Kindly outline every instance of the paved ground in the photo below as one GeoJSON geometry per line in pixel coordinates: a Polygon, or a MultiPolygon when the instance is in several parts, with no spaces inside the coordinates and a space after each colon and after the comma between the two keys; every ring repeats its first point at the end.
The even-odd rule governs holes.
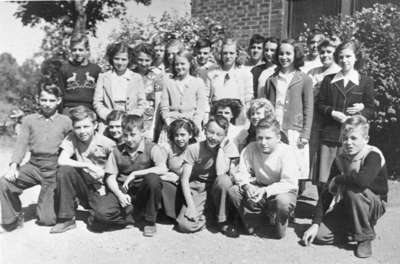
{"type": "MultiPolygon", "coordinates": [[[[228,238],[211,230],[205,230],[196,234],[181,234],[173,230],[173,225],[169,224],[158,225],[158,235],[153,238],[144,238],[138,229],[121,230],[102,233],[95,233],[88,231],[83,220],[87,216],[84,211],[79,212],[78,228],[59,235],[50,235],[48,227],[36,226],[33,212],[39,188],[32,188],[21,196],[26,214],[26,220],[24,228],[13,232],[0,235],[0,263],[4,264],[27,263],[31,264],[62,263],[76,264],[85,263],[202,263],[337,263],[343,264],[370,263],[395,264],[400,263],[400,245],[399,241],[400,233],[400,182],[390,182],[390,193],[388,210],[376,227],[377,237],[373,244],[373,257],[366,259],[356,259],[350,247],[342,248],[331,246],[316,246],[304,247],[299,244],[299,238],[297,234],[301,234],[310,222],[307,218],[297,218],[289,229],[285,238],[281,240],[242,235],[236,239],[228,238]]],[[[4,164],[8,164],[9,151],[0,147],[0,174],[4,169],[4,164]]],[[[303,217],[307,216],[312,206],[305,202],[301,202],[298,206],[298,216],[303,217]]],[[[314,197],[315,189],[311,186],[307,187],[307,196],[314,197]]]]}

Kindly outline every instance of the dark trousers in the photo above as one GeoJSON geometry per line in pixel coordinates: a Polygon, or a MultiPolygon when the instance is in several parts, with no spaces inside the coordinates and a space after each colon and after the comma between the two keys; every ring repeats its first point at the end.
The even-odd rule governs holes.
{"type": "Polygon", "coordinates": [[[385,212],[385,204],[378,195],[374,194],[371,190],[367,189],[362,191],[346,190],[343,195],[343,200],[330,212],[325,215],[319,229],[316,239],[316,243],[323,244],[332,244],[335,242],[343,241],[347,235],[351,235],[355,241],[373,240],[375,236],[374,226],[376,225],[377,221],[385,212]]]}
{"type": "MultiPolygon", "coordinates": [[[[161,208],[161,190],[162,188],[160,176],[156,174],[147,174],[142,178],[143,180],[139,182],[135,182],[131,183],[128,193],[131,197],[134,208],[134,213],[136,214],[143,213],[145,221],[156,222],[158,210],[161,208]]],[[[118,199],[114,193],[110,192],[108,194],[98,201],[98,210],[95,215],[95,220],[107,224],[125,224],[126,220],[125,209],[121,207],[118,199]]]]}
{"type": "Polygon", "coordinates": [[[19,196],[23,191],[36,185],[41,185],[36,211],[38,219],[38,223],[42,225],[54,225],[56,222],[56,217],[54,207],[54,191],[56,187],[56,168],[57,164],[56,157],[38,157],[32,156],[29,162],[19,168],[19,175],[15,182],[9,182],[3,176],[0,180],[0,192],[1,210],[2,216],[1,223],[6,225],[14,223],[17,219],[21,210],[21,203],[19,196]]]}
{"type": "Polygon", "coordinates": [[[111,211],[107,205],[111,202],[107,202],[111,198],[108,196],[101,196],[96,190],[101,187],[101,183],[94,179],[88,174],[81,169],[74,168],[69,166],[60,166],[57,171],[57,180],[56,199],[58,207],[57,215],[59,219],[72,219],[75,215],[75,199],[78,198],[81,205],[85,208],[90,210],[92,215],[97,219],[101,219],[106,218],[111,220],[116,220],[118,224],[119,214],[111,211]]]}

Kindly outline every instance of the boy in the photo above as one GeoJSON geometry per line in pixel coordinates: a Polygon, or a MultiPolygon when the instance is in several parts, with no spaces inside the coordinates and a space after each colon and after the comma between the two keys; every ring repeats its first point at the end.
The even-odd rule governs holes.
{"type": "Polygon", "coordinates": [[[259,65],[263,64],[264,46],[265,38],[259,34],[255,34],[251,37],[249,45],[249,53],[250,57],[247,66],[249,66],[252,68],[259,65]]]}
{"type": "Polygon", "coordinates": [[[318,202],[314,216],[313,223],[303,235],[303,240],[306,246],[314,241],[320,244],[331,244],[346,239],[346,235],[350,234],[357,243],[355,254],[357,257],[364,258],[372,256],[371,242],[375,237],[374,227],[379,219],[385,211],[385,203],[387,200],[388,186],[387,179],[387,171],[384,157],[379,149],[368,144],[369,136],[369,125],[366,119],[360,115],[349,117],[342,126],[342,131],[343,153],[336,157],[337,172],[333,169],[328,190],[323,192],[318,202]]]}
{"type": "Polygon", "coordinates": [[[80,105],[84,105],[92,109],[93,97],[98,76],[101,71],[100,67],[96,64],[90,63],[88,60],[90,50],[89,49],[89,41],[87,36],[82,34],[77,34],[71,37],[70,44],[71,60],[61,66],[60,73],[60,82],[63,93],[63,113],[68,113],[71,108],[80,105]]]}
{"type": "Polygon", "coordinates": [[[201,39],[196,42],[194,49],[197,67],[196,71],[196,75],[206,81],[207,77],[207,73],[211,70],[217,69],[218,67],[219,66],[212,61],[216,61],[215,60],[212,53],[212,45],[209,39],[201,39]]]}
{"type": "MultiPolygon", "coordinates": [[[[165,155],[161,147],[145,138],[144,122],[142,117],[134,115],[127,115],[122,122],[122,127],[124,143],[115,148],[108,159],[105,170],[107,176],[106,181],[107,187],[111,190],[103,204],[108,204],[103,206],[108,208],[107,215],[113,215],[112,219],[105,219],[104,223],[121,222],[131,218],[130,212],[129,208],[134,204],[135,209],[144,213],[144,224],[143,235],[150,238],[156,234],[156,224],[157,214],[161,201],[161,175],[167,172],[166,161],[165,155]]],[[[127,220],[125,224],[129,224],[127,220]]]]}
{"type": "Polygon", "coordinates": [[[115,144],[115,142],[99,133],[95,133],[97,126],[96,115],[94,111],[84,106],[77,106],[71,109],[70,114],[73,125],[73,132],[65,138],[60,146],[61,152],[58,161],[56,199],[58,207],[57,217],[59,222],[50,230],[50,233],[61,233],[67,231],[76,227],[75,220],[75,202],[77,197],[85,208],[92,208],[91,218],[99,213],[103,208],[99,207],[100,200],[103,199],[104,189],[103,180],[105,163],[115,144]]]}
{"type": "Polygon", "coordinates": [[[325,39],[325,36],[318,30],[314,30],[313,34],[310,36],[307,42],[308,48],[308,54],[305,61],[304,62],[304,66],[300,68],[304,73],[308,73],[311,70],[315,68],[323,66],[320,60],[318,47],[321,42],[325,39]]]}
{"type": "Polygon", "coordinates": [[[37,210],[38,224],[43,225],[54,225],[56,222],[56,216],[54,210],[54,192],[56,185],[56,175],[57,159],[59,146],[64,138],[72,128],[71,121],[68,117],[57,113],[57,109],[61,101],[61,90],[55,84],[47,83],[42,83],[39,88],[39,100],[40,112],[29,115],[22,119],[21,132],[18,137],[16,147],[12,156],[8,171],[6,175],[0,179],[0,197],[2,212],[2,216],[1,223],[5,230],[12,230],[18,227],[22,227],[24,218],[21,212],[21,203],[18,197],[24,190],[38,184],[42,185],[38,200],[37,210]],[[29,162],[21,166],[20,165],[27,151],[31,151],[31,156],[29,162]]]}
{"type": "Polygon", "coordinates": [[[274,119],[273,120],[261,119],[256,126],[256,142],[252,142],[242,151],[238,170],[234,175],[236,184],[229,190],[229,194],[235,206],[238,210],[247,229],[248,233],[253,233],[256,225],[255,221],[260,213],[268,215],[270,223],[274,224],[277,238],[284,238],[290,213],[294,210],[297,198],[298,180],[300,173],[299,167],[296,161],[295,151],[289,146],[280,141],[280,129],[278,121],[274,119]]]}
{"type": "Polygon", "coordinates": [[[227,193],[232,184],[232,180],[229,176],[230,167],[239,156],[237,149],[229,140],[225,140],[229,126],[228,120],[222,116],[212,116],[207,123],[205,132],[206,140],[195,144],[189,145],[184,158],[185,162],[181,179],[181,187],[185,203],[180,212],[177,218],[178,228],[181,232],[196,232],[201,230],[206,224],[205,209],[208,197],[210,195],[214,203],[217,215],[217,220],[221,232],[230,237],[237,237],[238,233],[230,223],[228,218],[227,193]]]}

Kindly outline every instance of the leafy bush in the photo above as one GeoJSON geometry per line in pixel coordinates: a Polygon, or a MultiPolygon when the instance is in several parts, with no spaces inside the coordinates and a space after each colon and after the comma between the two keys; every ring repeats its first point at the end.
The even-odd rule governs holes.
{"type": "Polygon", "coordinates": [[[307,28],[305,32],[301,35],[301,38],[307,38],[311,32],[311,28],[318,28],[327,35],[337,35],[343,40],[357,39],[362,45],[363,51],[365,55],[365,59],[363,67],[360,71],[374,79],[375,84],[377,115],[371,124],[371,142],[381,148],[384,153],[387,160],[390,172],[393,176],[398,178],[400,174],[400,138],[398,135],[400,128],[399,122],[400,116],[400,45],[397,44],[400,39],[400,7],[393,4],[376,4],[371,8],[367,8],[341,19],[338,17],[322,17],[317,24],[307,28]]]}

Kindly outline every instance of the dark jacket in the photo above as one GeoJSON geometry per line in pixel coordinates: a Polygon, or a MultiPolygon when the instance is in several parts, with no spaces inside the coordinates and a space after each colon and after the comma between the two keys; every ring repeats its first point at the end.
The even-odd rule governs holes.
{"type": "MultiPolygon", "coordinates": [[[[309,139],[312,124],[314,103],[312,79],[306,74],[297,70],[289,85],[286,96],[284,108],[285,109],[283,119],[282,129],[286,134],[289,129],[299,131],[302,138],[309,139]]],[[[276,95],[278,72],[275,72],[266,82],[265,91],[264,95],[258,95],[258,97],[266,97],[275,107],[276,101],[276,95]]]]}
{"type": "Polygon", "coordinates": [[[368,119],[373,118],[374,114],[374,90],[373,92],[374,83],[372,79],[364,75],[360,75],[360,79],[359,86],[350,81],[348,83],[345,88],[343,80],[332,83],[331,82],[335,75],[333,74],[325,77],[322,82],[317,104],[318,106],[318,110],[321,114],[321,141],[335,143],[339,144],[340,140],[340,135],[341,123],[333,119],[332,114],[331,116],[332,111],[340,111],[346,114],[346,108],[351,106],[356,103],[364,103],[365,108],[359,113],[368,119]]]}

